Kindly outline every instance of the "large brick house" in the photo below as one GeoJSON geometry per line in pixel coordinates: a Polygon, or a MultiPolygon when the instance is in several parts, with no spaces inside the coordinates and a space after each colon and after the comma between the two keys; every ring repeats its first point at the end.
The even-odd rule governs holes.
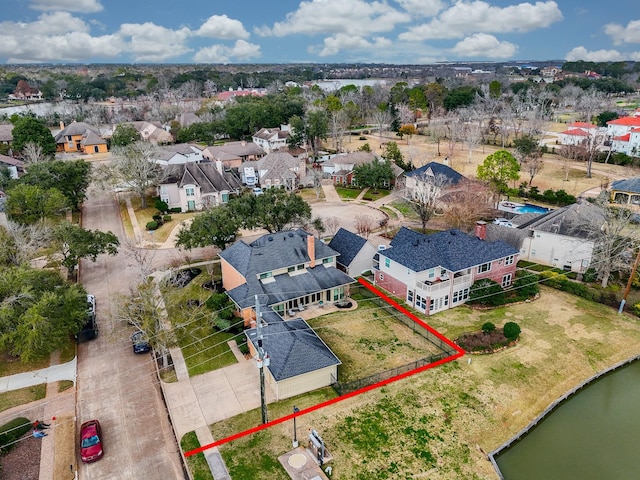
{"type": "Polygon", "coordinates": [[[96,153],[108,153],[107,143],[96,128],[83,122],[74,122],[65,127],[61,121],[61,131],[55,135],[57,147],[57,152],[93,154],[96,153]]]}
{"type": "Polygon", "coordinates": [[[375,276],[375,283],[393,294],[405,299],[407,304],[428,315],[458,306],[466,302],[471,287],[476,280],[490,278],[505,288],[511,285],[515,277],[518,250],[502,241],[490,242],[486,241],[486,223],[478,222],[475,237],[454,229],[427,235],[422,234],[403,227],[390,243],[390,248],[377,253],[374,257],[372,270],[375,276]]]}

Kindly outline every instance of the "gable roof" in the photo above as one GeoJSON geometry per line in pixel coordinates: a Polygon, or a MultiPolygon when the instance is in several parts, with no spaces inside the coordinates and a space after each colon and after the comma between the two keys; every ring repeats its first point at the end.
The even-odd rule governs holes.
{"type": "Polygon", "coordinates": [[[12,135],[13,125],[11,124],[0,124],[0,142],[11,142],[13,139],[12,135]]]}
{"type": "Polygon", "coordinates": [[[436,162],[431,162],[419,168],[406,173],[405,176],[410,177],[419,177],[425,175],[431,176],[444,175],[449,181],[451,185],[455,185],[466,177],[446,165],[436,162]]]}
{"type": "Polygon", "coordinates": [[[640,118],[633,116],[635,117],[626,116],[628,117],[624,117],[612,120],[607,122],[607,125],[633,126],[640,127],[640,118]]]}
{"type": "Polygon", "coordinates": [[[592,203],[585,201],[581,201],[538,216],[535,218],[518,226],[517,229],[526,229],[551,233],[579,238],[587,238],[590,236],[594,226],[601,226],[605,223],[605,218],[600,208],[592,203]]]}
{"type": "Polygon", "coordinates": [[[379,253],[414,271],[419,272],[439,266],[455,272],[519,253],[519,251],[503,241],[489,242],[485,241],[456,229],[448,230],[428,235],[421,234],[403,226],[390,243],[392,247],[379,253]]]}
{"type": "MultiPolygon", "coordinates": [[[[328,367],[341,364],[340,360],[316,334],[306,321],[300,318],[285,321],[276,313],[272,311],[262,313],[262,319],[268,324],[262,328],[263,339],[262,344],[270,359],[269,369],[275,380],[279,381],[328,367]]],[[[248,339],[257,347],[257,328],[252,328],[245,332],[248,339]]]]}
{"type": "Polygon", "coordinates": [[[223,160],[225,157],[229,158],[229,156],[236,157],[243,157],[253,155],[264,155],[265,153],[263,149],[253,142],[242,142],[238,141],[236,142],[228,142],[222,145],[207,146],[204,150],[208,152],[215,159],[223,160]]]}
{"type": "Polygon", "coordinates": [[[560,133],[564,135],[579,136],[583,136],[588,137],[589,133],[584,130],[580,128],[576,128],[574,129],[566,130],[560,133]]]}
{"type": "Polygon", "coordinates": [[[635,177],[627,179],[617,180],[611,183],[610,189],[613,191],[619,191],[635,193],[640,193],[640,177],[635,177]]]}
{"type": "Polygon", "coordinates": [[[333,267],[325,267],[322,263],[322,259],[337,256],[337,252],[302,229],[298,229],[267,234],[248,244],[241,240],[221,252],[220,257],[229,263],[245,279],[246,283],[226,292],[240,308],[246,308],[254,304],[254,295],[265,294],[269,297],[267,304],[271,305],[302,296],[353,282],[352,278],[333,267]],[[294,276],[287,273],[271,277],[269,282],[262,282],[259,278],[260,274],[279,270],[298,265],[307,263],[311,260],[307,246],[307,237],[311,237],[314,243],[316,266],[294,276]]]}
{"type": "Polygon", "coordinates": [[[323,165],[328,166],[338,164],[349,164],[358,165],[367,163],[371,163],[376,157],[374,153],[365,151],[357,151],[349,153],[341,153],[334,156],[327,162],[323,165]]]}
{"type": "Polygon", "coordinates": [[[274,128],[262,128],[252,136],[255,138],[266,140],[287,139],[290,135],[290,132],[287,130],[283,130],[278,127],[274,128]]]}
{"type": "Polygon", "coordinates": [[[24,161],[16,159],[12,157],[0,154],[0,164],[3,164],[13,166],[19,169],[23,169],[25,164],[24,161]]]}
{"type": "Polygon", "coordinates": [[[220,173],[215,164],[207,162],[203,163],[199,163],[189,162],[190,163],[181,164],[168,167],[167,172],[167,176],[163,184],[176,183],[180,189],[186,185],[196,185],[200,187],[202,194],[213,193],[223,191],[238,191],[241,187],[241,181],[234,175],[230,172],[220,173]]]}
{"type": "Polygon", "coordinates": [[[62,143],[66,142],[66,136],[79,136],[83,135],[88,131],[92,132],[99,136],[98,130],[94,127],[84,122],[78,122],[74,121],[67,126],[55,135],[55,139],[57,143],[62,143]]]}
{"type": "Polygon", "coordinates": [[[91,130],[87,130],[82,134],[81,146],[93,145],[106,144],[106,140],[105,140],[93,131],[91,130]]]}
{"type": "Polygon", "coordinates": [[[339,252],[338,262],[343,265],[349,266],[365,244],[366,244],[367,240],[360,236],[341,227],[329,243],[329,247],[339,252]]]}

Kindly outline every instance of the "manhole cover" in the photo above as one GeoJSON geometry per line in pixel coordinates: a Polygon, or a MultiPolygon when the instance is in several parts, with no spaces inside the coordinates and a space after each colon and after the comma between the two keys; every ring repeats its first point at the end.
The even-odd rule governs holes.
{"type": "Polygon", "coordinates": [[[299,468],[303,467],[306,463],[307,459],[305,455],[300,453],[296,453],[296,454],[291,455],[288,460],[288,464],[292,467],[295,468],[299,468]]]}

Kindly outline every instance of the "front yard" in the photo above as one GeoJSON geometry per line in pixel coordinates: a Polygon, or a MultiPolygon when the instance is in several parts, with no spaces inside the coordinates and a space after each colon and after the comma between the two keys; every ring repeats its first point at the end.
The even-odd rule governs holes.
{"type": "MultiPolygon", "coordinates": [[[[483,323],[490,321],[501,327],[507,321],[516,321],[522,328],[521,341],[514,347],[492,355],[469,356],[307,414],[298,418],[298,434],[303,436],[312,428],[318,430],[334,458],[332,479],[388,479],[392,478],[467,479],[492,479],[497,477],[485,454],[510,438],[553,401],[579,383],[611,365],[638,353],[640,327],[636,318],[617,314],[616,310],[541,286],[541,297],[536,301],[484,311],[461,307],[428,318],[427,322],[449,338],[480,329],[483,323]]],[[[291,448],[292,422],[286,422],[219,447],[231,471],[240,478],[271,479],[287,478],[276,463],[276,458],[291,448]]],[[[255,411],[211,426],[214,437],[218,439],[259,424],[260,411],[255,411]]],[[[286,406],[269,405],[270,418],[274,419],[288,413],[290,405],[288,401],[286,406]]],[[[305,397],[295,399],[295,405],[305,406],[309,404],[305,397]]],[[[357,324],[348,317],[342,321],[344,328],[357,324]]]]}

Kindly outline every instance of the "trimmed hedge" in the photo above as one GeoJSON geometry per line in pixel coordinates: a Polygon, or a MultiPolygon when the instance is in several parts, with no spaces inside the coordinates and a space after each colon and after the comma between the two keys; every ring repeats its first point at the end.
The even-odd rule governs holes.
{"type": "Polygon", "coordinates": [[[151,221],[146,224],[146,229],[152,231],[157,229],[158,227],[158,222],[154,221],[151,221]]]}
{"type": "Polygon", "coordinates": [[[615,308],[619,307],[620,301],[614,292],[604,290],[582,283],[569,280],[565,274],[560,274],[549,271],[540,273],[541,280],[544,284],[562,291],[599,303],[615,308]]]}
{"type": "Polygon", "coordinates": [[[5,424],[0,427],[0,454],[7,452],[15,446],[15,442],[25,434],[30,431],[32,424],[30,420],[24,417],[18,417],[5,424]]]}

